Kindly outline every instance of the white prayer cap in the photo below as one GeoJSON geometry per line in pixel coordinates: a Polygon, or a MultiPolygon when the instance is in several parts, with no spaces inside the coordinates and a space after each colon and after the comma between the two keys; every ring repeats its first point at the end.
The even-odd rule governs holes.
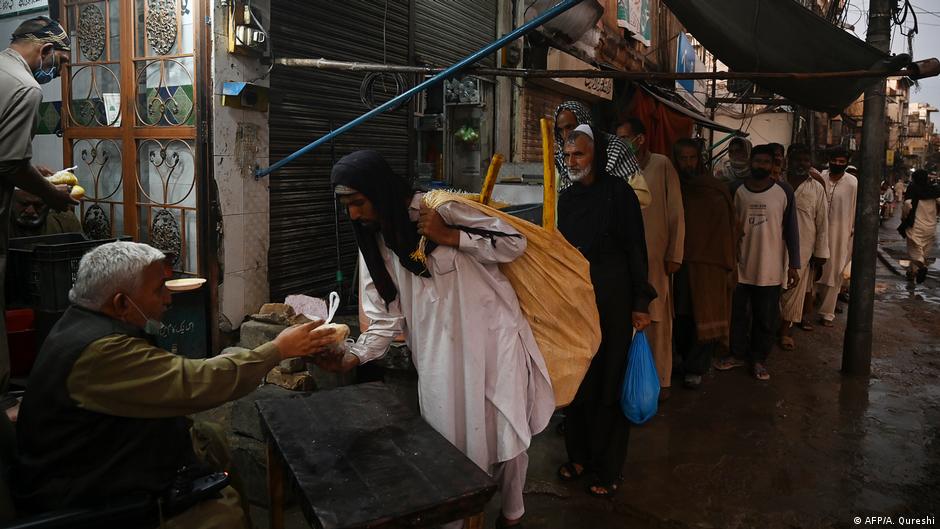
{"type": "Polygon", "coordinates": [[[593,141],[594,135],[592,129],[589,124],[582,124],[577,126],[574,130],[575,131],[581,132],[589,136],[593,141]]]}
{"type": "Polygon", "coordinates": [[[334,193],[341,196],[344,195],[350,195],[358,193],[359,191],[347,186],[341,184],[337,184],[334,188],[334,193]]]}

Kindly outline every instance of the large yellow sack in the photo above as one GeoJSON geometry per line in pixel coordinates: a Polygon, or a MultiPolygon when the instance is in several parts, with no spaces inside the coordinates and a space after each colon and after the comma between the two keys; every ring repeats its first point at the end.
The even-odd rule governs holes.
{"type": "Polygon", "coordinates": [[[450,201],[457,201],[508,223],[527,238],[526,251],[514,261],[500,265],[500,269],[512,284],[547,366],[553,387],[557,407],[565,406],[572,401],[601,342],[599,319],[588,262],[556,229],[549,230],[480,203],[468,197],[436,189],[424,195],[423,202],[433,210],[450,201]]]}

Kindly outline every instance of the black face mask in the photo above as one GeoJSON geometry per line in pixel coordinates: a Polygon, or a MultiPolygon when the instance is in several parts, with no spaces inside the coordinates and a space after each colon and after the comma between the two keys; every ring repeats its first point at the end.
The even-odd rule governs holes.
{"type": "Polygon", "coordinates": [[[836,174],[840,174],[844,173],[847,168],[847,165],[841,164],[837,164],[829,163],[829,169],[830,173],[836,174]]]}
{"type": "Polygon", "coordinates": [[[761,168],[752,167],[750,173],[751,177],[756,180],[761,180],[766,178],[771,175],[771,171],[767,169],[761,168]]]}

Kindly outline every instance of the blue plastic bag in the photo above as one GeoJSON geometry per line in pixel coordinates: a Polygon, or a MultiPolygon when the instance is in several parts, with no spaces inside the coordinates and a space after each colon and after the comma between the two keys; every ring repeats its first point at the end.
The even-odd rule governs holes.
{"type": "Polygon", "coordinates": [[[625,416],[634,424],[643,424],[657,413],[660,388],[658,375],[650,348],[644,332],[640,331],[635,334],[630,347],[628,363],[621,394],[620,405],[625,416]]]}

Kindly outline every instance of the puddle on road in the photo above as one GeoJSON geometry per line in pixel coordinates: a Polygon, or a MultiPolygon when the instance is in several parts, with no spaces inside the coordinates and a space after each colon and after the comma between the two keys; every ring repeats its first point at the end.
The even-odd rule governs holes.
{"type": "Polygon", "coordinates": [[[935,289],[929,288],[922,285],[916,285],[904,282],[893,281],[889,282],[877,281],[875,285],[875,293],[879,301],[893,301],[908,300],[919,301],[932,304],[940,305],[940,293],[935,289]]]}

